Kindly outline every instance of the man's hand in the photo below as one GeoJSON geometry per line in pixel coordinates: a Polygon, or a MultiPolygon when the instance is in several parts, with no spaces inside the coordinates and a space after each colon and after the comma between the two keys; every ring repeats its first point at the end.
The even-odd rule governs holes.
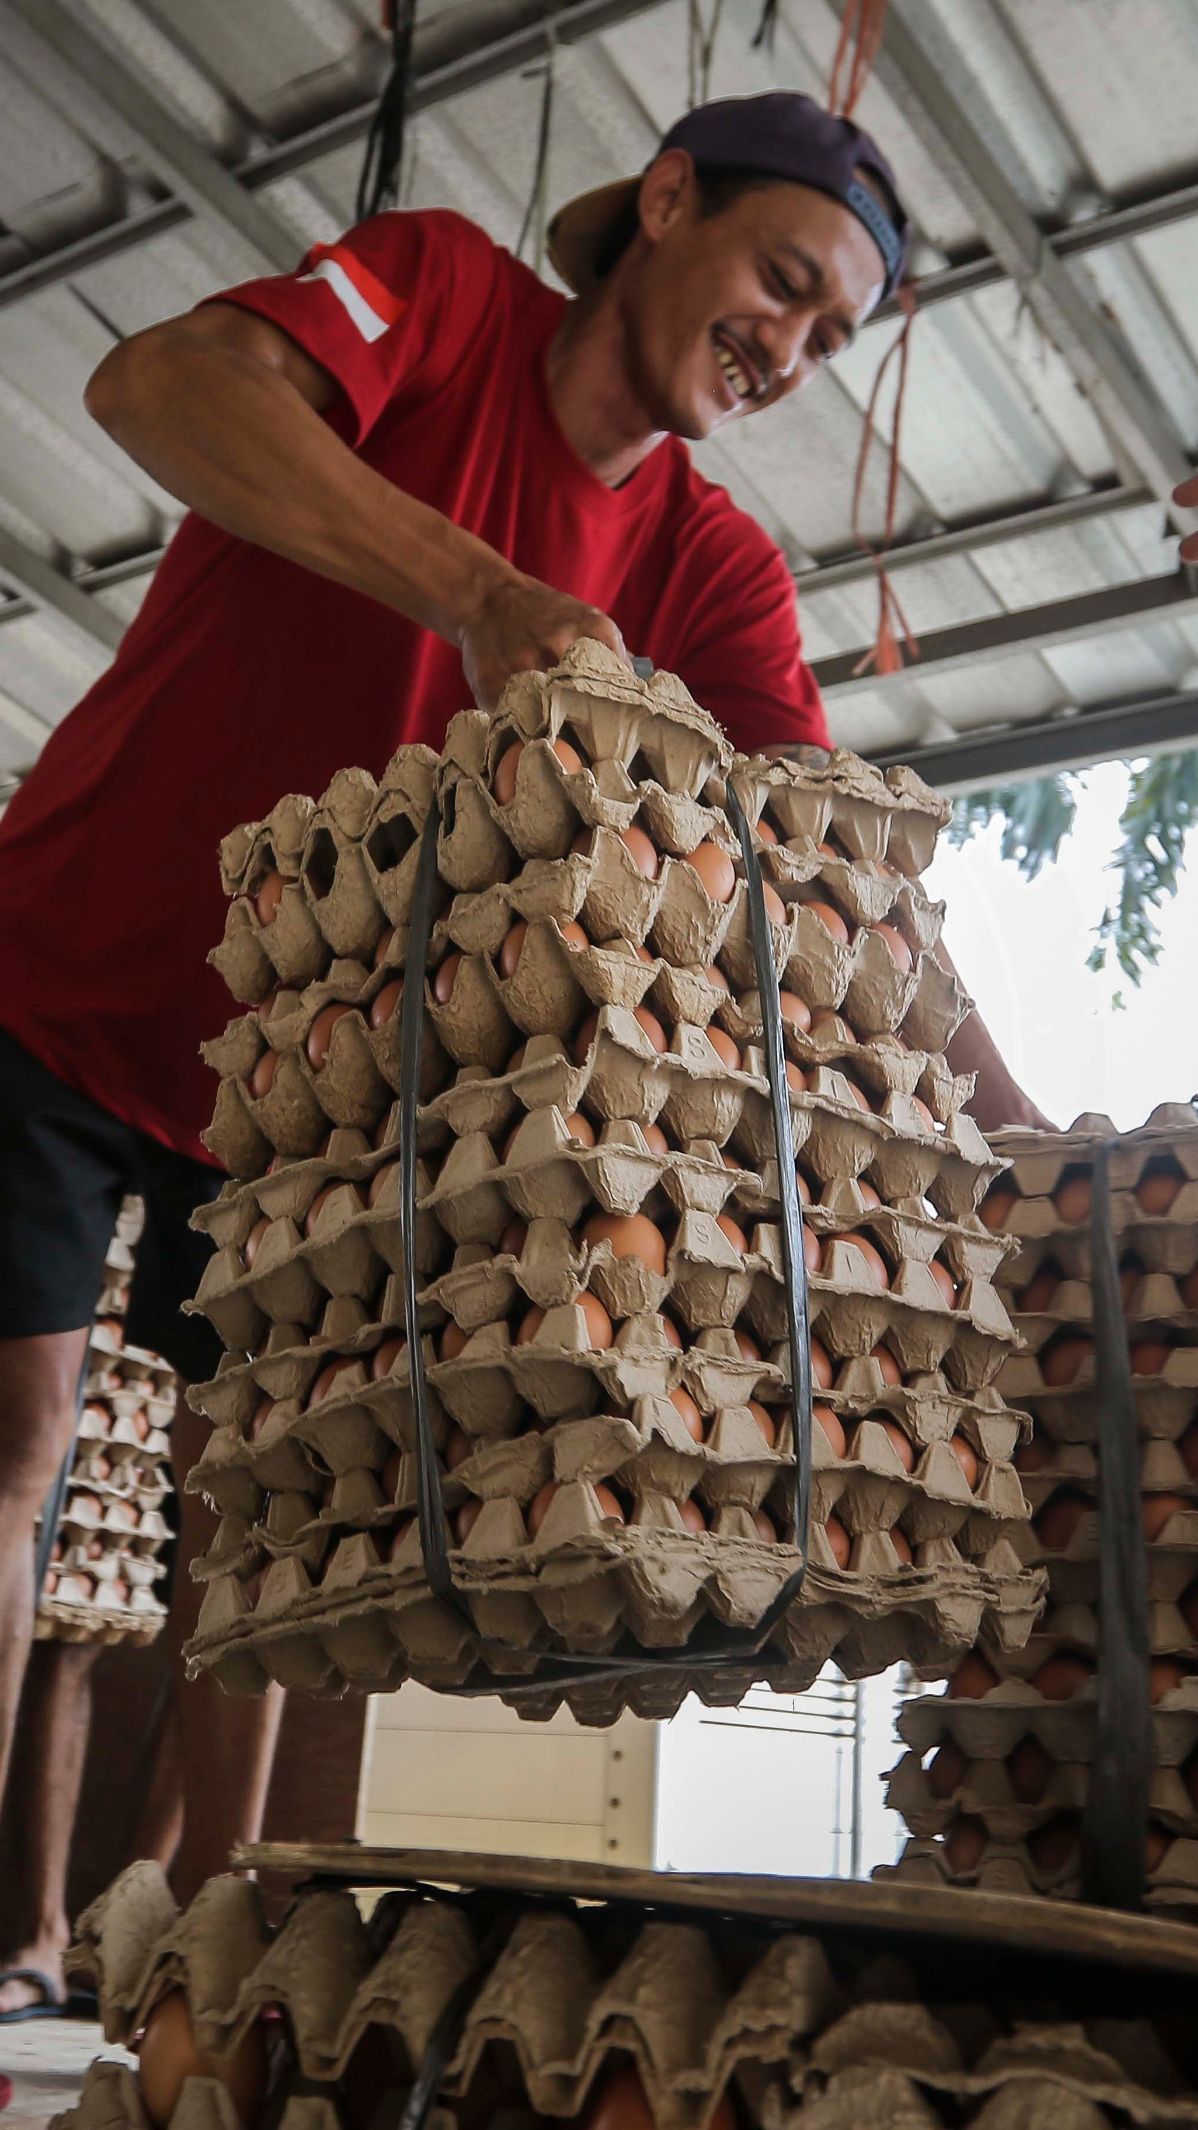
{"type": "Polygon", "coordinates": [[[967,1107],[983,1132],[992,1133],[1011,1128],[1019,1128],[1055,1133],[1061,1128],[1040,1110],[1031,1098],[1004,1069],[997,1070],[979,1070],[975,1094],[967,1107]]]}
{"type": "Polygon", "coordinates": [[[459,638],[466,678],[479,708],[492,711],[508,679],[517,671],[543,670],[559,663],[571,646],[581,638],[597,639],[632,665],[617,624],[601,611],[555,590],[536,579],[511,572],[487,589],[459,638]]]}
{"type": "MultiPolygon", "coordinates": [[[[1179,484],[1173,492],[1173,500],[1180,508],[1193,509],[1198,508],[1198,474],[1194,474],[1179,484]]],[[[1183,563],[1198,564],[1198,532],[1186,535],[1181,541],[1180,556],[1183,563]]]]}

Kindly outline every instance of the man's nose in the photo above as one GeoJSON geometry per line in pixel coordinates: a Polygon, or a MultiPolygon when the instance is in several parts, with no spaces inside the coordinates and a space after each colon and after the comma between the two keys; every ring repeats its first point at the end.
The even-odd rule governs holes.
{"type": "Polygon", "coordinates": [[[773,390],[784,390],[802,381],[811,366],[809,352],[810,338],[814,322],[814,312],[803,311],[765,322],[759,329],[758,338],[765,356],[770,385],[773,390]]]}

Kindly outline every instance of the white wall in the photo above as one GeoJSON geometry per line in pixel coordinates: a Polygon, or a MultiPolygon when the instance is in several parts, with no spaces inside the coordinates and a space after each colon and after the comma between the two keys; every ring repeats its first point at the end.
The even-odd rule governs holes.
{"type": "Polygon", "coordinates": [[[454,1698],[409,1684],[394,1696],[373,1697],[368,1713],[357,1831],[363,1841],[398,1847],[424,1847],[646,1865],[652,1863],[657,1727],[626,1716],[608,1732],[583,1729],[564,1713],[545,1724],[523,1722],[497,1701],[454,1698]]]}

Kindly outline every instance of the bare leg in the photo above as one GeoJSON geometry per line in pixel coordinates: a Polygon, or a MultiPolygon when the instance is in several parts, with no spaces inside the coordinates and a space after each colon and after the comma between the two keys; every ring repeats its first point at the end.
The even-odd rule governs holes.
{"type": "Polygon", "coordinates": [[[205,1550],[216,1530],[216,1519],[199,1497],[182,1492],[182,1478],[200,1456],[209,1432],[208,1425],[181,1402],[172,1430],[172,1457],[179,1494],[181,1530],[168,1629],[176,1665],[178,1728],[184,1807],[183,1831],[172,1875],[177,1899],[186,1905],[207,1878],[228,1869],[230,1848],[237,1842],[255,1840],[260,1834],[284,1700],[283,1692],[274,1686],[263,1698],[226,1696],[210,1676],[187,1682],[179,1653],[195,1628],[203,1587],[190,1581],[190,1561],[205,1550]]]}
{"type": "MultiPolygon", "coordinates": [[[[6,1965],[35,1968],[49,1976],[56,1995],[64,1990],[60,1961],[71,1936],[66,1904],[67,1870],[90,1727],[92,1673],[100,1644],[50,1641],[35,1645],[26,1678],[18,1753],[13,1760],[9,1807],[17,1815],[24,1838],[22,1856],[27,1936],[21,1944],[5,1946],[6,1965]]],[[[14,1982],[0,1986],[0,2010],[14,2010],[39,2000],[41,1993],[29,1984],[14,1982]]]]}
{"type": "Polygon", "coordinates": [[[0,1793],[3,1797],[22,1686],[31,1642],[34,1604],[32,1567],[34,1530],[41,1506],[73,1438],[78,1382],[90,1331],[84,1326],[79,1331],[0,1341],[0,1793]]]}
{"type": "Polygon", "coordinates": [[[170,1871],[181,1840],[183,1821],[183,1796],[176,1681],[173,1668],[165,1683],[166,1695],[158,1711],[149,1747],[153,1757],[149,1787],[139,1814],[130,1851],[131,1858],[147,1858],[159,1863],[165,1871],[170,1871]]]}

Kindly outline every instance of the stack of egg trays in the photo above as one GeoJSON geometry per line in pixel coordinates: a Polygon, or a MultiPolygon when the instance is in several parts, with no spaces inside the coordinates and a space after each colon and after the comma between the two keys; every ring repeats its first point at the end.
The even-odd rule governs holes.
{"type": "MultiPolygon", "coordinates": [[[[743,877],[727,903],[713,903],[682,854],[707,840],[741,861],[721,800],[730,773],[751,820],[775,823],[763,870],[786,906],[773,938],[779,973],[825,1016],[812,1037],[787,1030],[787,1048],[808,1083],[791,1107],[815,1233],[869,1232],[897,1265],[889,1292],[871,1289],[858,1253],[829,1238],[811,1289],[812,1330],[829,1355],[853,1453],[839,1461],[815,1430],[810,1577],[770,1649],[770,1677],[798,1689],[831,1657],[857,1675],[912,1653],[933,1667],[982,1631],[1016,1642],[1030,1629],[1037,1591],[1009,1543],[1025,1506],[1010,1463],[1020,1428],[992,1387],[1013,1335],[992,1280],[1005,1248],[976,1220],[976,1201],[999,1169],[961,1105],[970,1092],[942,1056],[964,1003],[932,953],[941,915],[918,886],[944,809],[914,778],[881,775],[842,753],[821,772],[739,758],[672,676],[642,682],[591,644],[550,675],[518,676],[493,719],[469,711],[452,721],[442,761],[403,749],[380,784],[345,771],[317,807],[292,799],[226,845],[226,882],[237,894],[221,956],[244,1001],[260,1001],[208,1053],[223,1078],[209,1142],[237,1178],[203,1216],[218,1248],[198,1299],[231,1350],[216,1380],[196,1393],[215,1430],[194,1479],[224,1512],[193,1654],[237,1690],[261,1690],[270,1676],[320,1692],[420,1678],[453,1689],[479,1676],[470,1629],[429,1596],[423,1568],[402,1300],[398,1189],[399,1012],[370,1028],[371,1005],[403,962],[418,839],[436,790],[443,901],[429,966],[460,956],[447,1002],[426,982],[415,1254],[440,1442],[458,1427],[476,1447],[443,1478],[446,1505],[485,1504],[453,1564],[479,1633],[524,1651],[610,1652],[629,1627],[645,1649],[680,1648],[702,1617],[751,1627],[799,1562],[786,1521],[794,1474],[776,1164],[743,877]],[[587,1208],[665,1215],[674,1233],[665,1275],[573,1239],[587,1208]],[[802,904],[822,882],[858,922],[903,926],[914,964],[905,975],[874,932],[841,950],[802,904]],[[618,832],[637,822],[666,856],[657,881],[636,872],[618,832]],[[613,1346],[593,1352],[579,1299],[589,1291],[619,1323],[613,1346]],[[689,1437],[668,1396],[684,1387],[709,1421],[702,1445],[689,1437]],[[508,805],[493,796],[494,765],[517,740],[524,748],[508,805]],[[834,1508],[854,1541],[847,1574],[837,1568],[822,1528],[834,1508]],[[970,1439],[984,1470],[972,1494],[946,1441],[956,1431],[970,1439]],[[613,1479],[635,1504],[623,1527],[605,1517],[594,1486],[613,1479]],[[514,919],[529,925],[515,975],[499,975],[496,954],[514,919]],[[306,1036],[330,1002],[343,1007],[317,1069],[306,1036]],[[514,1345],[507,1319],[532,1304],[547,1312],[535,1339],[514,1345]],[[531,1542],[523,1511],[548,1478],[559,1491],[531,1542]],[[287,875],[275,916],[262,924],[254,901],[269,873],[287,875]],[[880,1423],[897,1417],[919,1453],[909,1475],[880,1423]],[[742,1068],[730,1071],[706,1037],[712,1022],[742,1045],[742,1068]],[[690,1535],[678,1508],[697,1490],[713,1528],[690,1535]],[[375,822],[385,806],[397,877],[379,866],[375,822]],[[716,1224],[725,1208],[752,1230],[744,1256],[716,1224]],[[671,1031],[660,1055],[635,1017],[643,1004],[671,1031]],[[467,1337],[460,1354],[440,1359],[438,1329],[450,1318],[467,1337]],[[352,1364],[312,1409],[311,1386],[338,1357],[352,1364]],[[581,1107],[598,1135],[593,1149],[572,1140],[566,1120],[581,1107]],[[745,1407],[754,1398],[779,1422],[771,1449],[745,1407]],[[952,1310],[927,1265],[937,1254],[960,1290],[952,1310]],[[278,1053],[265,1094],[250,1091],[267,1042],[278,1053]],[[887,1534],[901,1519],[916,1559],[904,1568],[887,1534]],[[785,1536],[767,1546],[753,1520],[764,1506],[785,1536]],[[596,1026],[583,1056],[569,1042],[589,1009],[596,1026]],[[667,1297],[687,1343],[672,1344],[660,1310],[667,1297]],[[568,946],[561,926],[581,919],[591,945],[568,946]],[[736,1328],[748,1328],[765,1358],[744,1359],[736,1328]],[[500,1247],[513,1219],[528,1225],[517,1252],[500,1247]],[[596,767],[563,769],[557,740],[596,767]],[[645,1138],[654,1123],[670,1137],[664,1157],[645,1138]]],[[[572,1689],[574,1712],[605,1722],[623,1705],[668,1714],[687,1691],[737,1701],[762,1665],[688,1675],[683,1662],[634,1682],[572,1689]]],[[[520,1707],[549,1714],[552,1693],[520,1707]]]]}
{"type": "MultiPolygon", "coordinates": [[[[257,1884],[229,1876],[210,1880],[181,1915],[156,1864],[134,1864],[82,1918],[67,1972],[98,1989],[105,2042],[127,2049],[168,1992],[184,1990],[199,2047],[221,2058],[237,2047],[265,2011],[276,2039],[266,2118],[284,2130],[337,2130],[360,2117],[363,2080],[378,2101],[382,2063],[397,2117],[457,1992],[447,2061],[426,2123],[447,2130],[461,2120],[576,2121],[599,2103],[606,2077],[632,2060],[658,2130],[703,2130],[730,2117],[781,2130],[859,2130],[874,2124],[921,2130],[1111,2130],[1131,2122],[1150,2130],[1198,2122],[1198,2095],[1171,2056],[1167,2005],[1112,2021],[1099,2004],[1079,2019],[1042,2005],[1031,2018],[999,1987],[974,2004],[915,1952],[877,1959],[885,1942],[860,1937],[832,1949],[811,1926],[764,1924],[733,1912],[669,1920],[633,1904],[568,1906],[501,1896],[502,1928],[487,1942],[494,1906],[427,1889],[387,1891],[367,1922],[349,1891],[308,1890],[272,1932],[257,1884]]],[[[149,2130],[135,2069],[103,2057],[91,2064],[79,2100],[50,2130],[149,2130]]],[[[243,2130],[223,2084],[198,2076],[185,2081],[168,2130],[243,2130]]]]}
{"type": "Polygon", "coordinates": [[[166,1615],[155,1589],[165,1570],[160,1554],[170,1530],[162,1509],[169,1490],[169,1430],[175,1403],[175,1374],[159,1357],[125,1345],[123,1323],[129,1282],[142,1221],[140,1201],[125,1200],[107,1256],[103,1285],[87,1359],[83,1407],[59,1523],[35,1617],[35,1638],[108,1642],[154,1640],[166,1615]]]}
{"type": "Polygon", "coordinates": [[[1063,1839],[1044,1867],[1027,1854],[1027,1838],[1049,1824],[1081,1824],[1095,1748],[1096,1686],[1093,1678],[1066,1701],[1045,1700],[1029,1681],[1044,1662],[1061,1651],[1097,1664],[1099,1536],[1096,1385],[1092,1359],[1063,1387],[1045,1383],[1044,1357],[1062,1337],[1090,1336],[1094,1320],[1090,1227],[1084,1186],[1066,1222],[1054,1201],[1064,1183],[1088,1178],[1098,1146],[1108,1147],[1111,1213],[1132,1360],[1143,1495],[1163,1498],[1146,1547],[1155,1769],[1151,1780],[1147,1899],[1155,1910],[1198,1913],[1198,1310],[1180,1292],[1198,1265],[1198,1118],[1189,1104],[1164,1104],[1139,1129],[1121,1136],[1106,1116],[1086,1114],[1062,1135],[1003,1134],[992,1143],[1013,1162],[999,1184],[1004,1232],[1017,1243],[1000,1276],[1027,1348],[1004,1367],[1000,1388],[1033,1421],[1034,1435],[1018,1459],[1033,1521],[1016,1538],[1020,1553],[1048,1576],[1049,1609],[1023,1650],[987,1654],[1001,1681],[980,1699],[925,1697],[907,1704],[898,1727],[910,1751],[890,1777],[889,1799],[914,1836],[899,1866],[903,1876],[1078,1898],[1079,1848],[1063,1839]],[[945,1831],[963,1813],[983,1820],[990,1839],[976,1867],[953,1874],[942,1846],[945,1831]],[[1093,1501],[1060,1549],[1046,1548],[1035,1530],[1039,1514],[1062,1489],[1093,1501]],[[1036,1802],[1019,1801],[1012,1786],[1010,1754],[1030,1736],[1055,1765],[1036,1802]],[[952,1793],[933,1797],[922,1755],[951,1739],[967,1762],[952,1793]],[[1172,1174],[1173,1201],[1163,1213],[1146,1213],[1137,1194],[1161,1174],[1172,1174]],[[1044,1308],[1020,1310],[1020,1297],[1050,1269],[1061,1275],[1044,1308]]]}

